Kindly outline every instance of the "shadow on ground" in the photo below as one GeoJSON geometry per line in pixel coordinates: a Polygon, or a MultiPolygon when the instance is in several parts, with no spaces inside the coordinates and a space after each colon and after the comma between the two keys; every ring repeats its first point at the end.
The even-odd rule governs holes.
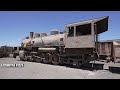
{"type": "Polygon", "coordinates": [[[120,74],[120,67],[117,67],[109,66],[109,70],[110,72],[120,74]]]}
{"type": "Polygon", "coordinates": [[[103,70],[104,68],[104,64],[98,64],[94,63],[96,64],[88,63],[86,64],[81,66],[80,69],[93,71],[94,70],[103,70]]]}
{"type": "MultiPolygon", "coordinates": [[[[89,70],[89,71],[93,71],[93,70],[103,70],[104,69],[104,64],[97,64],[97,63],[92,64],[92,63],[87,63],[87,64],[85,64],[79,67],[79,68],[71,65],[66,65],[65,63],[64,65],[57,65],[58,66],[68,67],[68,68],[75,68],[75,69],[89,70]]],[[[27,60],[23,62],[29,62],[27,60]]],[[[53,65],[53,64],[49,64],[49,65],[53,65]]],[[[18,61],[21,61],[21,60],[18,60],[18,61]]],[[[35,63],[37,63],[36,61],[35,63]]],[[[42,64],[42,63],[41,63],[42,64]]],[[[56,65],[55,66],[56,66],[56,65]]]]}
{"type": "MultiPolygon", "coordinates": [[[[70,68],[79,69],[91,71],[98,70],[109,70],[110,72],[120,74],[120,67],[115,67],[109,66],[109,69],[104,69],[104,64],[98,63],[92,63],[94,64],[90,63],[86,63],[88,64],[85,64],[81,66],[78,68],[75,67],[71,65],[65,65],[67,64],[61,65],[54,65],[57,66],[66,67],[70,68]]],[[[20,60],[18,59],[18,61],[22,61],[20,60]]],[[[25,61],[23,62],[27,62],[29,61],[25,61]]],[[[48,65],[52,65],[54,64],[50,64],[48,65]]],[[[40,63],[43,64],[45,63],[40,63]]],[[[35,63],[37,63],[36,61],[35,63]]]]}
{"type": "Polygon", "coordinates": [[[92,71],[95,70],[103,70],[104,68],[104,64],[98,64],[94,63],[96,64],[88,63],[86,64],[85,64],[81,66],[78,68],[71,65],[63,65],[70,68],[74,68],[79,69],[92,71]]]}

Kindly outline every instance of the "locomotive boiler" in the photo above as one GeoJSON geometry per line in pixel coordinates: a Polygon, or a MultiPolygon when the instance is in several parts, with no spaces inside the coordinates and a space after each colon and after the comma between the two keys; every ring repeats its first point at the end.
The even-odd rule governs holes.
{"type": "Polygon", "coordinates": [[[57,65],[58,64],[69,64],[78,67],[84,64],[97,59],[99,57],[98,50],[98,44],[97,46],[98,38],[98,34],[102,33],[108,30],[108,16],[104,16],[106,17],[97,18],[80,22],[78,22],[70,24],[65,25],[65,30],[62,32],[60,32],[56,30],[52,30],[50,35],[48,37],[46,33],[38,33],[30,32],[30,36],[25,38],[22,42],[21,45],[21,49],[23,49],[19,51],[19,56],[21,60],[35,61],[38,62],[49,63],[57,65]]]}

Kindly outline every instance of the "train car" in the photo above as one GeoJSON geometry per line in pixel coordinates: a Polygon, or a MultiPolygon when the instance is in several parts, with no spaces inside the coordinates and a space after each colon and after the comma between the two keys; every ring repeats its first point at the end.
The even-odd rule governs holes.
{"type": "Polygon", "coordinates": [[[1,46],[0,49],[0,58],[6,57],[10,57],[8,56],[13,53],[13,47],[9,46],[1,46]]]}
{"type": "Polygon", "coordinates": [[[120,40],[116,40],[118,41],[113,41],[114,49],[114,54],[113,57],[114,55],[113,59],[114,57],[114,62],[119,62],[120,64],[120,40]]]}
{"type": "Polygon", "coordinates": [[[120,45],[119,41],[113,40],[105,40],[107,41],[102,41],[98,42],[98,49],[99,59],[106,60],[106,62],[112,61],[117,62],[119,61],[120,57],[120,45]]]}
{"type": "Polygon", "coordinates": [[[114,51],[113,48],[114,50],[113,45],[113,41],[100,41],[102,42],[98,42],[98,49],[99,59],[106,60],[108,62],[112,60],[113,60],[113,56],[114,58],[113,54],[114,56],[113,51],[114,51]]]}
{"type": "Polygon", "coordinates": [[[38,62],[49,63],[57,65],[60,64],[67,64],[72,65],[76,67],[78,67],[93,60],[96,60],[98,57],[98,44],[95,42],[98,42],[98,34],[102,33],[108,30],[108,16],[104,16],[106,17],[97,18],[80,22],[78,22],[70,24],[67,24],[66,23],[64,32],[60,32],[55,30],[51,31],[51,35],[49,36],[48,37],[46,33],[41,33],[41,35],[38,33],[30,32],[30,36],[25,38],[22,42],[21,45],[21,49],[19,53],[19,56],[21,60],[35,61],[38,62]]]}

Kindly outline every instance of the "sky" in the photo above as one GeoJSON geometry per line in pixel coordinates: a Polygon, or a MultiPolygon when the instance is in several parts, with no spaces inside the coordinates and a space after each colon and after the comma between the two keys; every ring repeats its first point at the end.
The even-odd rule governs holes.
{"type": "Polygon", "coordinates": [[[0,46],[6,45],[9,46],[19,46],[24,38],[29,35],[29,32],[36,32],[40,33],[45,32],[49,35],[51,30],[53,29],[57,29],[57,30],[61,31],[65,29],[65,25],[71,23],[87,20],[101,17],[108,16],[109,16],[108,27],[108,31],[103,33],[99,35],[99,40],[107,40],[116,39],[120,39],[120,30],[119,32],[120,24],[120,11],[0,11],[0,46]]]}

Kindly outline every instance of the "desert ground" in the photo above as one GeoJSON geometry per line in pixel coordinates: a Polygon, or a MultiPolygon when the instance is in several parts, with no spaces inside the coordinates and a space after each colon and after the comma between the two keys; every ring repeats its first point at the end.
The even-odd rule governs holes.
{"type": "Polygon", "coordinates": [[[94,67],[90,67],[92,66],[91,62],[90,64],[87,64],[79,68],[74,68],[70,66],[66,65],[62,66],[58,65],[53,65],[40,63],[24,61],[20,61],[19,57],[15,58],[14,58],[8,57],[10,58],[0,58],[0,79],[120,79],[120,74],[118,73],[114,73],[110,71],[109,70],[109,66],[116,66],[120,67],[120,63],[115,63],[115,64],[112,62],[108,63],[96,61],[94,65],[94,67]],[[17,67],[4,67],[3,64],[21,64],[25,66],[17,67]]]}

